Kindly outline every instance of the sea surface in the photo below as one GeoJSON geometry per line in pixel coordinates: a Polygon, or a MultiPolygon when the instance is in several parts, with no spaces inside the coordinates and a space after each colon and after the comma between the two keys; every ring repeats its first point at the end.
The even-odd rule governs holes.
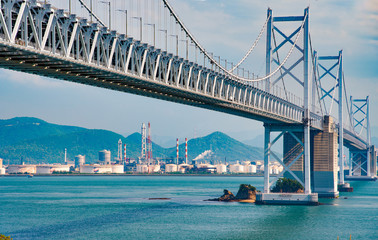
{"type": "Polygon", "coordinates": [[[226,176],[212,177],[186,176],[62,176],[40,177],[36,176],[32,178],[22,177],[0,177],[0,234],[10,235],[15,239],[165,239],[296,239],[349,239],[351,234],[352,239],[378,239],[378,182],[350,182],[355,191],[351,193],[341,193],[340,199],[320,199],[326,205],[314,206],[264,206],[247,203],[230,203],[202,201],[206,199],[218,197],[223,194],[223,189],[228,189],[236,194],[239,184],[246,183],[253,185],[262,191],[263,177],[230,177],[226,176]],[[170,200],[149,200],[149,198],[170,198],[170,200]]]}

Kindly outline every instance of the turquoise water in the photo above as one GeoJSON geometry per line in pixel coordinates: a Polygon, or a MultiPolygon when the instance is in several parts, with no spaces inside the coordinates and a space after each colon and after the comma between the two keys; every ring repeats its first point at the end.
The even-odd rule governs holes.
{"type": "Polygon", "coordinates": [[[249,183],[262,190],[263,178],[257,177],[214,177],[168,176],[58,176],[56,177],[4,177],[0,178],[0,234],[10,235],[15,239],[302,239],[343,239],[348,239],[351,234],[353,239],[378,239],[378,182],[352,182],[355,191],[351,193],[342,193],[340,198],[335,200],[325,199],[320,200],[327,205],[315,206],[262,206],[245,203],[231,203],[209,202],[202,200],[221,196],[224,187],[236,193],[240,183],[249,183]],[[171,200],[148,200],[148,198],[171,198],[171,200]]]}

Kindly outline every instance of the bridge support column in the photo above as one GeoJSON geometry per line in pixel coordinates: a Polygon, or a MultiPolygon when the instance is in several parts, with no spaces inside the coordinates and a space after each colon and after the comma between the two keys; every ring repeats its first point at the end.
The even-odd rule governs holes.
{"type": "Polygon", "coordinates": [[[348,185],[343,185],[344,189],[338,188],[338,153],[337,149],[338,145],[337,139],[338,135],[335,128],[332,117],[325,116],[323,123],[323,131],[312,131],[312,167],[311,165],[312,173],[312,187],[313,191],[318,193],[319,197],[332,198],[337,198],[339,195],[339,191],[343,190],[346,191],[352,191],[353,189],[348,185]]]}
{"type": "Polygon", "coordinates": [[[377,178],[377,151],[375,146],[371,146],[371,147],[365,150],[350,149],[350,158],[349,175],[345,177],[348,180],[375,181],[377,178]]]}
{"type": "Polygon", "coordinates": [[[265,126],[264,144],[264,193],[268,193],[270,192],[270,188],[269,181],[270,181],[269,177],[269,173],[270,149],[270,129],[266,127],[265,126]]]}
{"type": "MultiPolygon", "coordinates": [[[[303,125],[290,126],[275,124],[265,124],[264,165],[264,193],[258,193],[256,200],[256,204],[289,204],[312,205],[318,205],[318,194],[316,193],[312,194],[310,184],[311,179],[310,174],[310,160],[308,167],[308,177],[306,177],[305,166],[303,159],[306,150],[305,149],[304,137],[305,135],[303,125]],[[305,192],[299,193],[272,193],[270,188],[274,185],[277,180],[283,176],[293,178],[297,180],[305,189],[305,192]],[[270,180],[270,157],[272,157],[274,161],[279,163],[283,168],[282,172],[275,176],[273,180],[270,180]],[[283,158],[278,157],[277,151],[271,149],[283,136],[283,143],[284,141],[283,152],[284,150],[283,158]],[[279,133],[272,141],[271,136],[272,132],[279,133]],[[307,192],[306,190],[306,186],[308,186],[307,192]]],[[[308,148],[308,157],[310,157],[310,151],[308,148]]]]}

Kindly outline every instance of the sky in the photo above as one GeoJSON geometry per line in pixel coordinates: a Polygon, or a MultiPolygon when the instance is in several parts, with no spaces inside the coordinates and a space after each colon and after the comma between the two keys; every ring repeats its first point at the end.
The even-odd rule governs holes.
{"type": "MultiPolygon", "coordinates": [[[[374,128],[374,135],[378,136],[378,75],[378,2],[373,0],[320,0],[314,1],[292,0],[232,0],[169,0],[173,7],[187,27],[207,50],[235,62],[241,59],[257,37],[265,21],[267,8],[272,8],[274,16],[295,15],[303,15],[303,9],[310,5],[310,30],[313,46],[324,55],[337,55],[339,50],[343,49],[345,79],[348,91],[356,98],[363,98],[370,95],[371,124],[374,128]]],[[[141,122],[151,122],[154,140],[162,142],[178,137],[182,139],[203,136],[215,131],[221,131],[240,140],[251,139],[263,133],[263,126],[261,122],[212,111],[174,103],[53,79],[1,69],[0,74],[0,119],[24,116],[36,117],[52,123],[110,130],[125,135],[140,131],[141,122]]],[[[261,62],[264,49],[260,46],[255,55],[252,54],[251,58],[261,62]]],[[[257,71],[261,71],[261,67],[256,67],[257,71]]]]}

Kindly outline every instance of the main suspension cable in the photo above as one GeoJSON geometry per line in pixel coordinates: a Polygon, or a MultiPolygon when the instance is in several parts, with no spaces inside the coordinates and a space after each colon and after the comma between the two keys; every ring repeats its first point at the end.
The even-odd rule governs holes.
{"type": "Polygon", "coordinates": [[[271,17],[271,14],[269,14],[266,21],[257,38],[250,49],[248,51],[245,55],[239,62],[239,63],[234,66],[230,71],[232,72],[240,66],[247,58],[252,52],[256,46],[260,39],[262,35],[266,28],[268,22],[271,17]]]}

